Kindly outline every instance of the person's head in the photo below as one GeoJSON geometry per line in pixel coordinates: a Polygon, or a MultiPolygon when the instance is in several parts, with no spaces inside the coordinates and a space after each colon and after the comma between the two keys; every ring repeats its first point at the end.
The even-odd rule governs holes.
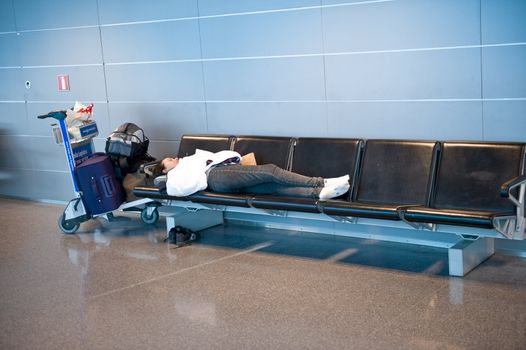
{"type": "Polygon", "coordinates": [[[166,174],[171,170],[177,166],[179,162],[179,160],[176,156],[175,158],[171,157],[166,157],[161,160],[155,168],[154,172],[158,174],[163,173],[161,174],[166,174]]]}

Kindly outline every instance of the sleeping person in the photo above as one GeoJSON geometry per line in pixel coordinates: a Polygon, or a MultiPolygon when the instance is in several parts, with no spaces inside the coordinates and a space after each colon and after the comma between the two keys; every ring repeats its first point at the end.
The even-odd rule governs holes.
{"type": "Polygon", "coordinates": [[[234,151],[225,150],[215,153],[197,149],[194,155],[178,158],[167,157],[160,162],[157,171],[167,175],[166,188],[169,195],[183,197],[197,192],[207,188],[214,192],[264,194],[309,198],[325,200],[341,196],[349,191],[349,175],[334,178],[310,177],[285,170],[273,164],[257,165],[241,165],[241,155],[234,151]]]}

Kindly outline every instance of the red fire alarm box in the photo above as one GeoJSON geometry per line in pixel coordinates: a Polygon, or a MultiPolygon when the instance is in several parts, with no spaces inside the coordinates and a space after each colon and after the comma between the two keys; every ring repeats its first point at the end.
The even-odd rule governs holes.
{"type": "Polygon", "coordinates": [[[58,90],[61,91],[68,91],[70,90],[69,81],[69,76],[64,74],[63,75],[59,75],[57,76],[58,84],[58,90]]]}

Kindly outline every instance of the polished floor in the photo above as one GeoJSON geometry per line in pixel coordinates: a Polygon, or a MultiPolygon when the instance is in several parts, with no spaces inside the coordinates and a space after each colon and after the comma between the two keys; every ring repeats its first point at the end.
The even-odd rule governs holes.
{"type": "Polygon", "coordinates": [[[56,223],[63,206],[0,198],[0,349],[364,349],[526,349],[526,258],[495,255],[462,279],[447,277],[447,255],[445,250],[346,238],[267,229],[231,223],[203,231],[201,240],[193,245],[176,249],[164,242],[163,222],[148,228],[134,216],[127,222],[91,221],[82,225],[77,235],[60,234],[56,223]]]}

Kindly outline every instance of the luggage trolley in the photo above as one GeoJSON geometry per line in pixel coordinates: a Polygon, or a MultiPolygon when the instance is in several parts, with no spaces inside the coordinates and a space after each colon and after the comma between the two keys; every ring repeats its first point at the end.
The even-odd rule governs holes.
{"type": "Polygon", "coordinates": [[[93,138],[98,135],[98,129],[95,122],[91,121],[80,127],[79,126],[80,139],[71,141],[69,136],[65,120],[67,115],[66,111],[52,111],[45,115],[38,116],[39,119],[52,118],[58,121],[58,126],[52,123],[55,142],[64,146],[74,190],[75,198],[69,201],[63,213],[59,218],[58,225],[62,232],[69,234],[75,233],[79,228],[81,223],[100,216],[109,221],[115,221],[119,219],[127,220],[127,218],[117,218],[113,216],[113,211],[131,211],[140,212],[141,220],[147,224],[152,224],[156,223],[159,217],[159,213],[157,209],[161,204],[153,199],[145,198],[129,202],[124,202],[117,208],[111,211],[93,215],[88,211],[83,201],[83,194],[79,187],[78,179],[75,174],[75,167],[94,154],[93,138]]]}

